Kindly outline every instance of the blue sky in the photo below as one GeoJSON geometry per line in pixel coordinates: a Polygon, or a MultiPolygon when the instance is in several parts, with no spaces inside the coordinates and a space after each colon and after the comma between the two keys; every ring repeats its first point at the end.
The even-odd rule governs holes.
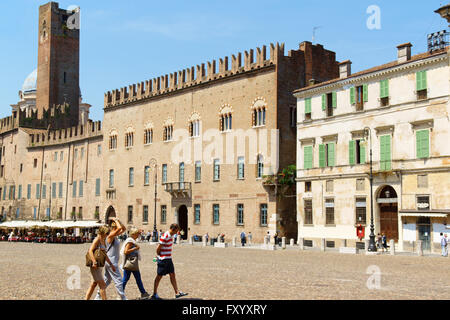
{"type": "MultiPolygon", "coordinates": [[[[352,60],[352,73],[397,59],[396,45],[410,41],[413,45],[413,54],[426,51],[426,34],[447,28],[447,23],[433,11],[448,2],[443,0],[412,1],[398,0],[354,0],[340,1],[324,0],[320,1],[302,0],[247,0],[235,1],[195,0],[191,1],[181,0],[162,1],[144,0],[67,0],[60,0],[61,9],[76,5],[81,6],[80,85],[84,101],[92,104],[91,119],[103,120],[103,98],[105,92],[216,59],[271,43],[284,42],[287,50],[296,49],[301,41],[312,41],[313,27],[320,27],[316,32],[316,42],[335,52],[339,61],[352,60]],[[366,12],[371,4],[380,7],[380,29],[369,29],[366,24],[371,15],[366,12]]],[[[0,5],[1,32],[0,36],[0,118],[11,114],[10,104],[18,102],[18,93],[25,79],[37,66],[38,7],[48,1],[34,0],[1,0],[0,5]]]]}

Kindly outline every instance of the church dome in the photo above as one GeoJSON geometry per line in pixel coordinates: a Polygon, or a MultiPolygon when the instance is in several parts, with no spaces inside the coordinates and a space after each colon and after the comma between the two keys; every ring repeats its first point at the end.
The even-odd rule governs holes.
{"type": "Polygon", "coordinates": [[[37,69],[35,69],[25,80],[22,87],[22,92],[25,93],[36,91],[37,85],[37,69]]]}

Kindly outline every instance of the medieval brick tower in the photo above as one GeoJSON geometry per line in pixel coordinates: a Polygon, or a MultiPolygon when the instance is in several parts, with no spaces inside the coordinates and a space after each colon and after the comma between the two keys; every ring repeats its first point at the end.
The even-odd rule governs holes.
{"type": "Polygon", "coordinates": [[[56,126],[63,127],[74,126],[78,124],[80,91],[79,86],[79,39],[80,33],[76,19],[80,19],[75,11],[69,11],[60,9],[58,3],[50,2],[39,7],[39,28],[38,51],[37,92],[36,98],[37,118],[42,119],[46,117],[46,110],[51,110],[53,107],[68,104],[69,108],[65,110],[66,116],[56,126]]]}

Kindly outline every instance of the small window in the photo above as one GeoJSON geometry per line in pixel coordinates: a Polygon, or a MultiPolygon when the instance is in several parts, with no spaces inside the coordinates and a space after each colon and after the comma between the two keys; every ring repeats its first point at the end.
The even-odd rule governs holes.
{"type": "Polygon", "coordinates": [[[36,168],[37,168],[37,159],[33,159],[33,167],[36,168]]]}
{"type": "Polygon", "coordinates": [[[134,133],[132,132],[128,132],[127,134],[126,132],[125,139],[125,146],[126,148],[130,148],[133,147],[134,143],[134,133]]]}
{"type": "Polygon", "coordinates": [[[244,205],[242,204],[238,204],[237,207],[237,225],[244,225],[244,205]]]}
{"type": "Polygon", "coordinates": [[[118,149],[117,148],[117,135],[111,135],[109,138],[109,149],[112,150],[118,149]]]}
{"type": "Polygon", "coordinates": [[[129,186],[134,186],[134,168],[129,168],[129,186]]]}
{"type": "Polygon", "coordinates": [[[144,169],[144,185],[147,186],[149,185],[150,179],[150,168],[149,166],[145,166],[144,169]]]}
{"type": "Polygon", "coordinates": [[[194,224],[200,224],[200,208],[201,210],[200,204],[195,204],[194,207],[194,224]]]}
{"type": "Polygon", "coordinates": [[[258,178],[262,178],[264,174],[264,160],[262,155],[258,155],[257,160],[257,170],[256,177],[258,178]]]}
{"type": "Polygon", "coordinates": [[[313,225],[313,217],[312,204],[312,200],[310,199],[305,199],[304,202],[304,213],[305,215],[304,220],[304,224],[307,225],[313,225]]]}
{"type": "Polygon", "coordinates": [[[201,161],[196,161],[195,164],[195,182],[201,182],[201,161]]]}
{"type": "Polygon", "coordinates": [[[430,196],[428,195],[419,195],[421,196],[417,196],[417,210],[430,210],[430,196]]]}
{"type": "Polygon", "coordinates": [[[128,224],[132,224],[133,222],[133,206],[128,206],[127,214],[127,218],[128,224]]]}
{"type": "Polygon", "coordinates": [[[335,92],[331,92],[333,93],[323,94],[322,97],[322,110],[325,111],[327,116],[329,117],[333,116],[334,112],[334,108],[338,107],[337,106],[337,93],[335,92]]]}
{"type": "Polygon", "coordinates": [[[214,162],[214,181],[219,181],[220,179],[220,161],[219,159],[215,159],[214,162]]]}
{"type": "Polygon", "coordinates": [[[358,198],[357,197],[355,206],[356,208],[356,224],[366,225],[366,198],[358,198]]]}
{"type": "Polygon", "coordinates": [[[109,188],[113,188],[114,186],[114,170],[112,169],[110,169],[109,174],[109,188]]]}
{"type": "Polygon", "coordinates": [[[171,125],[164,127],[163,136],[163,141],[172,141],[173,137],[173,126],[171,125]]]}
{"type": "Polygon", "coordinates": [[[146,129],[144,132],[144,144],[147,145],[152,143],[153,137],[153,130],[151,129],[146,129]]]}
{"type": "Polygon", "coordinates": [[[310,181],[305,181],[305,192],[311,192],[312,190],[312,182],[310,181]]]}
{"type": "Polygon", "coordinates": [[[245,168],[245,158],[243,157],[238,157],[237,175],[238,179],[244,179],[244,174],[245,174],[244,170],[245,168]]]}
{"type": "Polygon", "coordinates": [[[426,70],[424,71],[420,71],[416,73],[416,85],[417,99],[420,100],[427,99],[427,72],[426,70]]]}
{"type": "Polygon", "coordinates": [[[428,188],[428,175],[418,175],[417,178],[417,184],[418,188],[428,188]]]}
{"type": "Polygon", "coordinates": [[[219,204],[213,204],[213,224],[219,224],[220,220],[219,204]]]}
{"type": "Polygon", "coordinates": [[[334,204],[334,199],[326,199],[325,201],[326,219],[326,225],[335,225],[334,204]]]}
{"type": "Polygon", "coordinates": [[[149,206],[145,205],[143,207],[143,221],[144,223],[148,223],[148,207],[149,206]]]}
{"type": "Polygon", "coordinates": [[[260,207],[260,222],[261,226],[267,226],[268,224],[268,211],[267,204],[261,204],[260,207]]]}
{"type": "Polygon", "coordinates": [[[199,137],[200,135],[200,121],[198,120],[194,120],[189,123],[189,129],[190,137],[199,137]]]}
{"type": "Polygon", "coordinates": [[[167,164],[163,164],[162,167],[162,181],[163,185],[165,183],[167,183],[167,164]]]}
{"type": "Polygon", "coordinates": [[[224,132],[233,130],[232,129],[232,114],[230,113],[226,114],[222,114],[220,120],[220,131],[224,132]]]}
{"type": "Polygon", "coordinates": [[[161,208],[161,224],[166,224],[167,222],[167,207],[166,205],[162,205],[161,208]]]}

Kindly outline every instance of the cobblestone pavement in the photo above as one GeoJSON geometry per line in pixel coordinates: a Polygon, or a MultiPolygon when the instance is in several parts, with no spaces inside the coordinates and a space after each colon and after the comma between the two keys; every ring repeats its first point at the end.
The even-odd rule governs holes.
{"type": "MultiPolygon", "coordinates": [[[[375,256],[341,254],[334,252],[300,251],[296,249],[270,251],[250,248],[218,248],[195,246],[184,244],[174,247],[174,262],[179,286],[181,290],[189,293],[188,297],[202,299],[256,300],[339,299],[450,299],[450,258],[436,257],[396,256],[383,255],[375,256]],[[375,275],[367,273],[372,267],[381,272],[379,289],[368,289],[367,282],[376,286],[377,282],[373,280],[375,275]]],[[[83,299],[91,280],[89,269],[84,266],[85,254],[89,245],[14,243],[0,242],[0,299],[83,299]],[[78,266],[81,271],[81,289],[68,289],[67,283],[73,273],[68,273],[69,266],[78,266]]],[[[156,246],[142,242],[141,274],[146,290],[152,293],[153,281],[156,274],[156,264],[152,261],[156,246]]],[[[174,294],[169,280],[167,276],[161,281],[159,293],[162,298],[173,298],[174,294]]],[[[126,293],[129,299],[138,298],[139,292],[132,276],[127,286],[126,293]]],[[[114,287],[108,287],[107,294],[109,299],[116,299],[114,287]]]]}

